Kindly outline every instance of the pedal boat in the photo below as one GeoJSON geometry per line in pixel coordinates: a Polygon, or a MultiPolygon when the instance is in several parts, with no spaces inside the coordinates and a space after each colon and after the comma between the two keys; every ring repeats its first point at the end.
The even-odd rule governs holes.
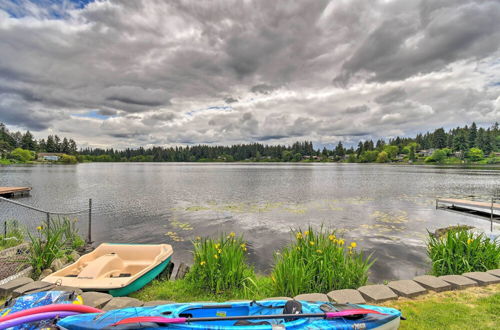
{"type": "Polygon", "coordinates": [[[140,289],[159,275],[169,267],[174,266],[170,263],[173,252],[172,246],[167,244],[123,244],[103,243],[93,251],[80,257],[77,261],[70,265],[45,277],[42,281],[65,286],[80,288],[85,291],[94,291],[107,292],[114,296],[125,296],[140,289]]]}

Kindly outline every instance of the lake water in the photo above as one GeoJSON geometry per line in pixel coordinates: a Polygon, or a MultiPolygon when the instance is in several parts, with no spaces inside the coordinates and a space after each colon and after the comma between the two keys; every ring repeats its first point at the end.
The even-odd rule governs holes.
{"type": "MultiPolygon", "coordinates": [[[[163,163],[90,163],[73,166],[52,165],[18,166],[0,166],[0,186],[33,186],[31,197],[21,198],[16,201],[55,211],[68,211],[87,208],[89,197],[93,199],[93,239],[97,242],[166,243],[174,245],[175,261],[191,262],[191,242],[195,237],[233,231],[244,235],[249,242],[249,258],[259,272],[268,272],[273,263],[273,252],[291,241],[290,228],[322,225],[340,230],[347,241],[355,240],[359,247],[373,253],[377,260],[372,269],[371,281],[405,279],[425,273],[429,268],[424,245],[427,230],[458,224],[469,224],[489,231],[489,221],[434,208],[437,197],[467,197],[490,198],[494,190],[500,187],[500,171],[496,169],[476,169],[422,166],[399,166],[368,164],[261,164],[237,163],[233,164],[163,163]]],[[[17,211],[2,201],[0,207],[3,218],[14,216],[17,211]]],[[[20,219],[27,216],[19,212],[20,219]]]]}

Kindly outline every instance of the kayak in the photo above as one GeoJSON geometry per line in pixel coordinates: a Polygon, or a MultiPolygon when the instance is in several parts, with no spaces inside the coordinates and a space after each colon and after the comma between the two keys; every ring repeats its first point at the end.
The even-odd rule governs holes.
{"type": "Polygon", "coordinates": [[[103,243],[93,251],[80,257],[76,262],[44,278],[42,281],[67,286],[80,288],[84,290],[107,292],[116,297],[125,296],[140,289],[174,264],[170,263],[173,252],[172,246],[167,244],[121,244],[103,243]]]}
{"type": "Polygon", "coordinates": [[[99,314],[85,314],[70,316],[58,321],[57,324],[61,329],[74,330],[107,329],[152,329],[165,328],[188,329],[225,329],[254,330],[285,329],[335,329],[339,330],[356,329],[372,329],[387,330],[398,329],[401,315],[398,310],[384,307],[365,305],[337,304],[317,302],[275,300],[277,301],[231,302],[223,303],[190,303],[162,305],[150,307],[136,307],[114,310],[99,314]]]}

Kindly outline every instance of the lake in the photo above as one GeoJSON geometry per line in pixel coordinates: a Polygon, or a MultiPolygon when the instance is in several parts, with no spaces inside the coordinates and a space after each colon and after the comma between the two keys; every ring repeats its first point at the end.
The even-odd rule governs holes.
{"type": "MultiPolygon", "coordinates": [[[[479,169],[427,166],[362,164],[326,164],[174,163],[88,163],[72,166],[56,165],[0,166],[0,186],[33,186],[32,196],[16,200],[51,211],[70,211],[88,208],[88,199],[93,198],[93,239],[97,242],[168,243],[174,246],[174,261],[191,262],[191,242],[196,236],[211,235],[232,231],[243,234],[249,243],[249,259],[259,272],[267,273],[273,262],[273,252],[290,242],[290,228],[305,227],[309,225],[338,229],[348,242],[356,241],[359,247],[373,254],[378,259],[372,268],[371,281],[406,279],[425,273],[429,268],[425,250],[426,231],[455,224],[467,224],[489,231],[489,221],[448,211],[435,209],[435,199],[439,197],[465,197],[490,198],[494,190],[500,188],[500,171],[496,168],[479,169]]],[[[0,220],[17,217],[22,221],[35,222],[44,220],[41,215],[0,202],[0,220]]],[[[87,216],[81,216],[81,223],[85,223],[87,216]]]]}

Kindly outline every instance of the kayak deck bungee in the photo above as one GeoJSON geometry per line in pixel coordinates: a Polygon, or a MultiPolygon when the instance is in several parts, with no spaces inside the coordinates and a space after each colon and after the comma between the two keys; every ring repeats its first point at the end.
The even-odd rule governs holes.
{"type": "Polygon", "coordinates": [[[266,330],[282,328],[291,329],[331,329],[344,330],[356,328],[361,329],[397,329],[399,325],[401,314],[398,310],[384,307],[364,305],[346,305],[318,302],[310,302],[300,301],[300,310],[290,314],[286,307],[287,301],[279,300],[275,301],[210,303],[191,303],[164,305],[149,307],[136,307],[114,310],[99,314],[86,314],[71,316],[58,321],[57,325],[63,329],[74,330],[103,329],[150,329],[157,328],[194,329],[215,329],[266,330]],[[334,318],[327,318],[328,314],[334,318]]]}

